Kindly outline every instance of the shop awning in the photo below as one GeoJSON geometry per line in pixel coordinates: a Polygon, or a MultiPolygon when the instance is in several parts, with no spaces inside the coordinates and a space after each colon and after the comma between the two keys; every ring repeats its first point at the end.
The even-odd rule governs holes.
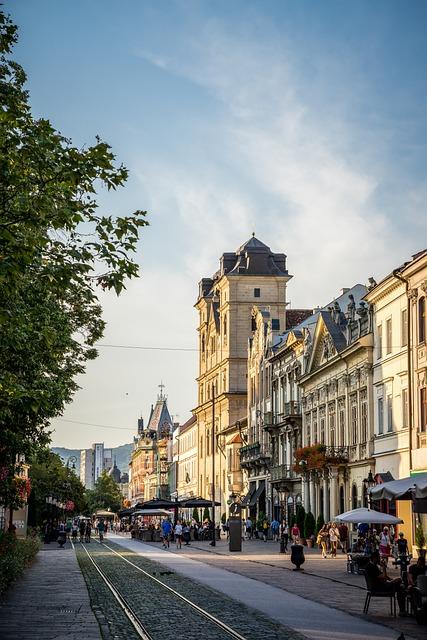
{"type": "Polygon", "coordinates": [[[258,487],[258,488],[252,496],[249,502],[249,506],[251,507],[255,505],[265,490],[265,485],[263,484],[258,487]]]}
{"type": "Polygon", "coordinates": [[[256,487],[255,484],[252,484],[247,494],[241,503],[242,507],[247,507],[252,497],[256,491],[256,487]]]}

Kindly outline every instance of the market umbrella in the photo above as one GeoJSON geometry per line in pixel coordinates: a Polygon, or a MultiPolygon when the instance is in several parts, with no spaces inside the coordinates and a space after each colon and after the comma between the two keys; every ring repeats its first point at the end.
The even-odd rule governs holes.
{"type": "Polygon", "coordinates": [[[359,524],[357,523],[376,524],[399,524],[403,522],[401,519],[391,515],[366,508],[358,508],[339,515],[334,518],[337,520],[343,522],[359,524]]]}
{"type": "MultiPolygon", "coordinates": [[[[183,508],[197,508],[212,507],[212,501],[206,499],[200,498],[196,498],[180,501],[179,505],[183,508]]],[[[222,504],[219,502],[215,502],[215,506],[219,506],[222,504]]]]}
{"type": "Polygon", "coordinates": [[[137,506],[145,509],[171,509],[175,508],[180,505],[178,502],[169,500],[168,499],[154,498],[154,499],[144,502],[140,505],[137,506]]]}
{"type": "Polygon", "coordinates": [[[427,497],[427,473],[423,473],[405,478],[391,481],[379,484],[369,489],[369,491],[372,501],[384,499],[391,500],[397,499],[404,500],[410,500],[416,498],[423,498],[427,497]]]}

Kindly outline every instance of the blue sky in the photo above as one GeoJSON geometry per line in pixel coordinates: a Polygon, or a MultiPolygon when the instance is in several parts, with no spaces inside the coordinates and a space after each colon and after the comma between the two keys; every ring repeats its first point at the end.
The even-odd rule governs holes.
{"type": "MultiPolygon", "coordinates": [[[[14,56],[27,69],[33,114],[48,117],[58,129],[79,145],[92,142],[96,133],[108,141],[132,174],[125,189],[115,194],[99,194],[104,210],[121,214],[137,208],[149,209],[151,226],[143,233],[138,256],[143,274],[119,300],[104,295],[103,301],[108,327],[103,343],[113,344],[196,347],[195,302],[198,280],[215,272],[220,254],[237,248],[253,232],[276,251],[285,251],[292,275],[287,294],[293,307],[322,305],[345,286],[381,277],[427,244],[426,118],[427,110],[427,3],[420,1],[236,1],[111,1],[21,0],[4,4],[20,27],[20,41],[14,56]]],[[[196,400],[197,357],[195,353],[104,349],[80,382],[82,388],[63,416],[68,420],[131,428],[140,412],[146,416],[161,379],[165,382],[171,411],[185,420],[196,400]]],[[[82,446],[101,439],[114,445],[129,440],[132,432],[55,421],[54,444],[82,446]]]]}

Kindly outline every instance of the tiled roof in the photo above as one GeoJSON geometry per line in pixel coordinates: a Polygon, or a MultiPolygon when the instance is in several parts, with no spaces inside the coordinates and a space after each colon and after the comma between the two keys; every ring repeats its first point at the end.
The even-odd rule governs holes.
{"type": "Polygon", "coordinates": [[[312,314],[313,314],[313,309],[288,309],[286,312],[286,330],[296,327],[312,314]]]}

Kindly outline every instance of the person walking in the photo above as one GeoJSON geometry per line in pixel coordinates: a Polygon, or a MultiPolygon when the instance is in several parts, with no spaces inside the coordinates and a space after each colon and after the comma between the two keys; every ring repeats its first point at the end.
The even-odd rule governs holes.
{"type": "Polygon", "coordinates": [[[346,524],[345,523],[341,523],[338,527],[340,544],[341,544],[342,553],[347,553],[348,545],[348,528],[346,524]]]}
{"type": "Polygon", "coordinates": [[[263,540],[267,543],[269,524],[267,520],[268,519],[264,519],[262,526],[262,530],[263,540]]]}
{"type": "Polygon", "coordinates": [[[322,558],[326,559],[327,557],[327,546],[328,532],[328,528],[327,524],[324,524],[322,528],[319,531],[317,538],[317,543],[321,549],[322,554],[322,558]]]}
{"type": "Polygon", "coordinates": [[[90,543],[91,541],[91,528],[92,530],[91,522],[89,519],[86,523],[85,530],[85,541],[86,543],[90,543]]]}
{"type": "Polygon", "coordinates": [[[164,519],[161,526],[162,531],[163,545],[162,545],[164,549],[169,548],[170,546],[170,535],[172,530],[172,526],[169,520],[170,519],[164,519]]]}
{"type": "Polygon", "coordinates": [[[329,529],[330,551],[330,553],[331,557],[336,558],[337,546],[339,538],[339,532],[336,523],[332,523],[329,529]]]}
{"type": "Polygon", "coordinates": [[[176,546],[177,549],[181,549],[182,543],[182,538],[183,528],[180,520],[178,520],[176,526],[175,524],[174,532],[175,536],[176,546]]]}
{"type": "Polygon", "coordinates": [[[77,522],[75,519],[72,524],[72,531],[71,529],[72,535],[72,541],[75,543],[77,540],[78,529],[77,522]]]}
{"type": "Polygon", "coordinates": [[[84,519],[82,519],[79,524],[80,542],[81,543],[83,543],[86,529],[86,523],[84,519]]]}
{"type": "Polygon", "coordinates": [[[182,533],[185,544],[185,546],[189,546],[190,542],[190,528],[187,522],[184,522],[183,525],[182,529],[182,533]]]}
{"type": "Polygon", "coordinates": [[[280,525],[278,521],[274,518],[272,522],[271,523],[271,529],[273,540],[276,542],[278,542],[279,538],[279,533],[280,525]]]}
{"type": "Polygon", "coordinates": [[[283,540],[284,550],[286,552],[288,551],[289,533],[289,529],[287,524],[285,520],[283,520],[281,525],[280,527],[280,531],[281,539],[283,540]]]}
{"type": "Polygon", "coordinates": [[[248,540],[252,539],[252,521],[250,517],[251,516],[248,516],[245,523],[246,535],[246,536],[248,540]]]}
{"type": "Polygon", "coordinates": [[[379,548],[380,556],[386,566],[391,552],[391,539],[388,527],[384,526],[383,530],[380,536],[379,548]]]}
{"type": "Polygon", "coordinates": [[[296,523],[292,526],[291,531],[292,540],[293,544],[298,544],[300,539],[300,530],[297,524],[296,523]]]}
{"type": "Polygon", "coordinates": [[[99,540],[102,544],[104,538],[105,526],[104,520],[100,519],[98,523],[98,530],[99,536],[99,540]]]}

